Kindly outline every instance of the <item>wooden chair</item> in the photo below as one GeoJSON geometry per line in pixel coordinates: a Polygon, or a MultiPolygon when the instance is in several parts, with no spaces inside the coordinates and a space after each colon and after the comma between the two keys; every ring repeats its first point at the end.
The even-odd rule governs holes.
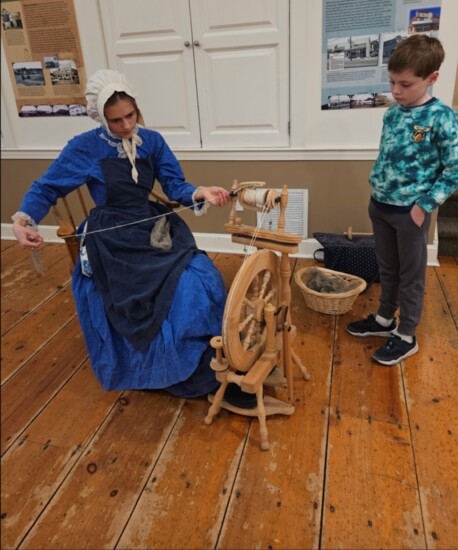
{"type": "MultiPolygon", "coordinates": [[[[58,224],[57,236],[64,239],[70,259],[70,269],[72,271],[78,259],[80,247],[79,239],[76,235],[77,229],[80,224],[75,222],[77,215],[74,211],[80,210],[84,217],[81,221],[89,216],[89,210],[81,188],[78,188],[66,197],[59,199],[58,204],[51,208],[58,224]],[[63,205],[65,213],[64,215],[59,207],[59,202],[63,205]],[[74,208],[76,204],[79,208],[74,208]]],[[[150,199],[161,203],[173,209],[179,208],[180,204],[174,201],[170,201],[165,195],[151,191],[150,194],[150,199]]]]}

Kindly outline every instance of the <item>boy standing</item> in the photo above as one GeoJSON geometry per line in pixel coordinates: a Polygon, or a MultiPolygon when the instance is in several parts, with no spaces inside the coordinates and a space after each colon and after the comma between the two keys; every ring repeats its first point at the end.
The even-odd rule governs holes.
{"type": "Polygon", "coordinates": [[[371,196],[369,211],[374,233],[376,255],[380,273],[381,295],[377,314],[370,314],[366,319],[348,324],[347,331],[354,336],[388,336],[389,340],[372,355],[373,359],[384,365],[393,365],[419,351],[415,333],[423,307],[427,258],[428,233],[432,211],[441,205],[458,187],[458,118],[455,112],[439,100],[429,95],[428,88],[436,82],[445,53],[439,40],[420,33],[403,40],[394,51],[387,63],[392,94],[396,103],[385,112],[379,155],[370,176],[371,196]],[[394,314],[399,307],[399,325],[394,314]]]}

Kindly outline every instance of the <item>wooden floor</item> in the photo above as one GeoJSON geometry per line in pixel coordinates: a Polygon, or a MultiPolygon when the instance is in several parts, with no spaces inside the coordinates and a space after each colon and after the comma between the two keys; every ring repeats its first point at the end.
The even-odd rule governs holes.
{"type": "MultiPolygon", "coordinates": [[[[420,352],[397,367],[374,366],[369,356],[383,340],[353,338],[344,331],[347,323],[377,308],[378,284],[358,298],[351,312],[339,317],[315,313],[306,307],[298,288],[293,284],[292,316],[298,332],[294,347],[312,376],[307,382],[295,371],[294,415],[268,417],[270,451],[260,451],[258,421],[223,411],[210,427],[203,422],[209,405],[205,399],[181,400],[160,392],[103,392],[92,372],[74,308],[66,255],[63,245],[46,244],[42,255],[46,270],[45,278],[35,274],[29,255],[12,242],[2,241],[2,346],[1,427],[2,471],[1,548],[70,549],[126,549],[143,548],[188,549],[312,549],[458,548],[458,265],[455,258],[441,258],[441,267],[428,268],[424,315],[418,333],[420,352]]],[[[212,255],[228,286],[242,261],[240,255],[212,255]]],[[[294,270],[312,263],[308,260],[291,260],[294,270]]]]}

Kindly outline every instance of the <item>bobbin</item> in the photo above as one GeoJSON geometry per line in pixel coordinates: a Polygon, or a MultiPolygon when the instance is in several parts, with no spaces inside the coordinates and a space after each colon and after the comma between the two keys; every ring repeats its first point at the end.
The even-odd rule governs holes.
{"type": "Polygon", "coordinates": [[[246,209],[258,211],[268,211],[275,207],[280,200],[279,193],[274,189],[253,189],[247,188],[240,191],[238,195],[239,203],[246,209]]]}

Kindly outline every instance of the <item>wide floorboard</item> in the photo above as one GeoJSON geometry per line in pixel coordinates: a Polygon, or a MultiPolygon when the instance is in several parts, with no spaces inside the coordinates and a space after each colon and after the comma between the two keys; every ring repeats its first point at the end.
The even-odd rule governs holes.
{"type": "MultiPolygon", "coordinates": [[[[181,400],[160,391],[103,391],[93,374],[74,307],[67,254],[63,245],[46,244],[40,255],[46,269],[42,277],[36,273],[28,253],[11,241],[2,241],[1,333],[2,337],[1,397],[1,548],[60,549],[335,549],[458,549],[458,259],[440,258],[440,267],[428,268],[424,315],[418,333],[420,353],[391,368],[375,365],[369,357],[382,340],[353,338],[344,330],[347,323],[376,309],[380,285],[375,284],[359,297],[350,312],[339,316],[317,313],[306,306],[298,287],[292,282],[292,320],[298,331],[293,347],[312,377],[306,382],[297,368],[294,372],[294,415],[267,417],[270,451],[260,450],[258,420],[223,410],[210,426],[203,423],[210,404],[205,399],[181,400]]],[[[243,260],[242,255],[210,254],[229,287],[243,260]]],[[[314,262],[309,260],[291,259],[292,272],[314,262]]],[[[284,389],[277,394],[286,400],[284,389]]]]}

